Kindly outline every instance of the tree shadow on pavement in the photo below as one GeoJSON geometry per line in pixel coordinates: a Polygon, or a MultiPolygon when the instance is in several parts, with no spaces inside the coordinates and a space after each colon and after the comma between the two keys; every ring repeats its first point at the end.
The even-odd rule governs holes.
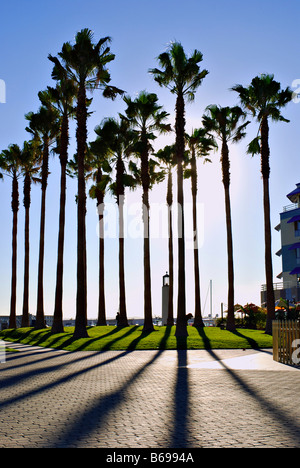
{"type": "Polygon", "coordinates": [[[189,370],[187,367],[188,363],[187,348],[187,337],[177,337],[177,358],[178,362],[177,367],[177,372],[174,391],[174,414],[173,431],[170,438],[170,448],[184,448],[189,446],[188,435],[188,421],[189,399],[189,370]]]}
{"type": "Polygon", "coordinates": [[[208,350],[209,354],[222,365],[224,369],[232,379],[241,389],[246,395],[254,399],[260,406],[263,413],[266,414],[282,426],[282,430],[285,434],[289,433],[289,436],[294,440],[297,447],[299,447],[300,441],[300,425],[292,419],[290,414],[285,413],[283,409],[275,402],[270,401],[268,398],[268,394],[264,394],[249,384],[249,382],[244,379],[240,373],[228,367],[217,355],[213,350],[208,350]]]}
{"type": "MultiPolygon", "coordinates": [[[[97,428],[102,426],[108,418],[111,412],[118,411],[118,407],[123,403],[124,403],[127,397],[127,393],[130,389],[142,375],[160,356],[163,351],[158,350],[155,354],[149,361],[145,363],[133,374],[116,390],[106,395],[91,403],[90,407],[81,413],[73,423],[67,427],[65,433],[60,433],[55,441],[54,439],[46,445],[44,445],[44,448],[62,448],[74,446],[83,435],[86,439],[97,428]]],[[[121,355],[128,354],[128,350],[121,355]]]]}

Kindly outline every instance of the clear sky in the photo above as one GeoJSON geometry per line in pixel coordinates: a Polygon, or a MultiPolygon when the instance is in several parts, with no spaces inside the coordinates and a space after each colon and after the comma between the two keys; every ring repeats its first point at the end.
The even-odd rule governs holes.
{"type": "MultiPolygon", "coordinates": [[[[255,75],[272,72],[283,87],[292,86],[295,80],[300,79],[299,35],[300,0],[253,0],[249,2],[234,0],[151,0],[117,0],[110,2],[99,0],[12,0],[1,3],[1,22],[0,79],[6,82],[6,104],[0,104],[0,151],[13,143],[21,144],[30,137],[26,130],[25,114],[39,108],[38,92],[53,84],[51,77],[52,65],[47,58],[48,54],[57,55],[64,42],[73,40],[77,31],[87,27],[94,31],[95,40],[108,35],[112,37],[111,50],[117,57],[110,67],[112,82],[133,97],[143,89],[157,93],[160,102],[170,114],[170,123],[174,124],[175,97],[159,87],[148,73],[148,69],[157,66],[156,58],[172,40],[180,41],[188,54],[196,48],[203,53],[203,67],[210,71],[197,92],[195,102],[186,107],[187,131],[200,126],[204,110],[208,104],[233,105],[238,103],[236,93],[229,90],[236,82],[247,86],[255,75]]],[[[232,210],[235,270],[235,302],[243,304],[249,302],[260,303],[260,286],[265,282],[262,189],[259,157],[253,158],[246,154],[246,147],[257,131],[257,124],[253,122],[244,141],[230,148],[232,210]]],[[[227,262],[224,196],[218,152],[211,155],[212,163],[204,165],[199,162],[198,193],[200,230],[203,241],[200,253],[202,305],[206,304],[204,314],[209,313],[209,301],[206,302],[209,280],[213,280],[213,315],[220,313],[220,304],[227,301],[227,262]]],[[[291,102],[283,113],[291,122],[270,125],[271,171],[270,187],[272,227],[278,225],[281,208],[290,202],[285,197],[299,181],[299,128],[300,104],[291,102]]],[[[45,258],[45,314],[52,314],[54,301],[59,203],[59,185],[60,169],[58,159],[52,158],[47,192],[45,258]]],[[[76,182],[68,179],[65,262],[64,317],[75,318],[76,278],[76,182]]],[[[0,186],[1,243],[0,248],[0,315],[9,314],[11,264],[11,181],[7,178],[0,186]]],[[[143,289],[142,238],[127,238],[126,243],[126,280],[128,317],[143,317],[143,289]]],[[[97,317],[98,277],[97,215],[94,201],[89,200],[87,218],[88,264],[88,317],[97,317]]],[[[161,314],[161,293],[162,277],[168,268],[167,239],[161,234],[152,239],[151,249],[153,316],[161,314]]],[[[114,318],[118,308],[118,239],[107,239],[105,260],[107,316],[114,318]]],[[[31,213],[30,313],[36,313],[36,300],[40,202],[40,187],[33,187],[31,213]]],[[[89,142],[95,138],[94,128],[104,117],[115,116],[126,109],[122,99],[112,102],[95,93],[92,107],[94,112],[89,121],[89,142]]],[[[24,210],[20,194],[18,249],[18,291],[17,313],[22,314],[24,235],[24,210]]],[[[187,313],[194,311],[193,250],[186,248],[187,313]]],[[[152,190],[151,199],[153,207],[165,204],[166,187],[165,182],[152,190]]],[[[280,247],[280,235],[273,229],[274,281],[281,270],[281,260],[274,254],[280,247]]],[[[190,182],[186,182],[185,193],[187,220],[187,236],[191,236],[191,207],[190,182]]],[[[140,191],[127,195],[128,208],[139,207],[141,196],[140,191]]],[[[174,135],[156,139],[156,150],[173,141],[174,135]]],[[[70,157],[75,153],[75,123],[71,126],[70,157]]],[[[153,222],[151,226],[154,234],[161,225],[153,222]]],[[[107,196],[107,204],[114,202],[107,196]]]]}

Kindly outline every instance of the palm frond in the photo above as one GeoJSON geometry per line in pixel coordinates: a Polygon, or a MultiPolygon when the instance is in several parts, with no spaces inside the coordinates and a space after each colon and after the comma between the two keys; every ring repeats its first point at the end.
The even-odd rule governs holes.
{"type": "Polygon", "coordinates": [[[260,153],[260,144],[261,138],[262,137],[258,136],[252,140],[249,144],[247,149],[247,153],[252,155],[253,156],[260,153]]]}

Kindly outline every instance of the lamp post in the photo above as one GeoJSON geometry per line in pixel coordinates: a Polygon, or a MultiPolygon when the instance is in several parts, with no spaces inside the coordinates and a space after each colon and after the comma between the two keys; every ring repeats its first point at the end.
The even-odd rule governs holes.
{"type": "Polygon", "coordinates": [[[163,326],[167,326],[168,315],[169,295],[169,275],[166,271],[166,273],[163,277],[162,292],[162,324],[163,326]]]}

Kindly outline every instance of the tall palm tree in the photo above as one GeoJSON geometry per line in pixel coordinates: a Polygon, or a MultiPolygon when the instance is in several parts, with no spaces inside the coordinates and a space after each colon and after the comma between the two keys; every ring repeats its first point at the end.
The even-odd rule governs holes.
{"type": "MultiPolygon", "coordinates": [[[[105,286],[104,252],[105,254],[104,243],[104,227],[103,223],[104,203],[104,199],[107,188],[111,180],[111,176],[112,168],[110,164],[108,148],[105,141],[96,140],[90,144],[90,151],[91,155],[90,162],[89,177],[92,177],[94,183],[90,189],[89,194],[92,199],[96,199],[99,219],[99,288],[98,311],[98,315],[97,326],[106,326],[105,286]]],[[[98,126],[96,130],[100,131],[98,126]]]]}
{"type": "Polygon", "coordinates": [[[221,107],[216,105],[212,105],[207,107],[207,113],[203,118],[203,125],[209,132],[213,132],[221,142],[221,156],[222,176],[225,194],[225,206],[226,218],[227,240],[228,270],[228,304],[227,329],[231,331],[235,331],[234,304],[234,269],[233,246],[231,212],[230,193],[230,170],[229,149],[228,145],[232,142],[235,143],[240,141],[246,134],[245,129],[249,123],[248,121],[239,125],[240,121],[245,120],[246,115],[239,106],[231,107],[221,107]]]}
{"type": "Polygon", "coordinates": [[[76,318],[74,338],[88,337],[86,328],[87,310],[86,257],[85,239],[86,194],[84,166],[87,144],[87,120],[88,116],[87,107],[87,90],[93,90],[98,88],[103,90],[103,96],[114,99],[117,95],[123,92],[117,88],[107,84],[110,82],[110,74],[106,67],[108,63],[114,60],[115,56],[111,53],[108,45],[110,41],[109,37],[101,38],[95,45],[93,41],[93,33],[88,29],[84,29],[76,34],[74,45],[68,42],[63,44],[62,51],[58,54],[62,61],[63,65],[67,72],[68,77],[78,84],[76,116],[77,124],[76,134],[77,144],[78,170],[78,201],[77,208],[78,220],[77,235],[78,239],[77,246],[77,285],[76,318]]]}
{"type": "Polygon", "coordinates": [[[152,311],[151,283],[150,252],[150,226],[149,228],[150,217],[149,192],[151,184],[150,175],[149,154],[152,149],[151,143],[156,137],[154,132],[167,132],[171,130],[171,126],[165,122],[169,114],[158,104],[158,98],[156,94],[150,93],[142,90],[136,99],[132,100],[129,96],[125,96],[124,100],[127,105],[126,116],[121,116],[137,133],[138,140],[135,146],[135,153],[140,160],[140,178],[143,191],[142,199],[143,205],[144,243],[144,324],[143,331],[147,332],[153,330],[152,311]]]}
{"type": "Polygon", "coordinates": [[[208,157],[209,153],[216,145],[213,137],[209,135],[205,128],[194,129],[190,135],[186,134],[185,136],[188,148],[189,157],[186,164],[191,168],[184,170],[184,177],[191,177],[191,186],[193,206],[193,225],[194,247],[194,269],[195,291],[195,305],[194,326],[203,328],[204,326],[201,309],[200,279],[199,264],[198,239],[197,220],[197,164],[196,157],[201,157],[205,163],[211,160],[208,157]]]}
{"type": "Polygon", "coordinates": [[[281,121],[290,122],[281,115],[281,109],[285,107],[292,99],[293,93],[289,88],[281,89],[281,84],[274,80],[274,75],[263,74],[254,78],[249,86],[236,85],[231,89],[238,93],[242,106],[252,114],[256,119],[259,125],[259,135],[248,145],[248,154],[261,154],[261,170],[263,182],[264,232],[265,230],[265,265],[267,292],[267,320],[265,333],[272,334],[272,321],[275,317],[275,301],[273,283],[272,249],[270,211],[269,179],[270,175],[270,164],[269,160],[270,156],[269,139],[269,120],[276,122],[281,121]]]}
{"type": "Polygon", "coordinates": [[[36,140],[33,140],[29,142],[24,142],[23,148],[21,155],[22,174],[24,175],[23,198],[23,204],[25,209],[24,256],[24,278],[23,301],[22,318],[21,327],[30,327],[29,312],[29,275],[30,253],[30,238],[29,234],[30,218],[31,192],[31,188],[32,182],[41,182],[37,175],[40,170],[42,160],[40,148],[40,141],[36,140]]]}
{"type": "Polygon", "coordinates": [[[12,200],[11,204],[13,215],[12,244],[12,266],[11,289],[10,313],[9,322],[9,328],[17,328],[16,315],[16,298],[17,276],[17,234],[18,222],[19,200],[19,189],[18,180],[21,175],[21,148],[16,144],[12,144],[1,153],[2,165],[6,175],[12,179],[12,200]]]}
{"type": "Polygon", "coordinates": [[[173,202],[173,174],[172,172],[176,164],[175,154],[175,145],[166,145],[164,148],[159,150],[155,155],[158,160],[162,166],[166,168],[167,172],[167,194],[166,199],[168,210],[168,232],[169,238],[168,245],[169,267],[169,288],[168,309],[167,326],[174,326],[174,309],[173,302],[174,280],[173,252],[173,222],[172,218],[173,202]]]}
{"type": "Polygon", "coordinates": [[[118,326],[123,327],[128,327],[126,300],[125,281],[124,250],[124,215],[125,187],[133,188],[135,185],[133,177],[126,172],[125,164],[125,160],[132,151],[132,147],[135,136],[134,132],[130,130],[128,122],[123,119],[119,121],[113,118],[108,118],[103,121],[101,125],[95,128],[95,133],[98,135],[96,141],[91,144],[91,150],[96,152],[98,146],[101,152],[102,144],[105,148],[112,164],[115,164],[116,169],[115,180],[110,183],[110,190],[116,198],[119,214],[119,319],[118,326]]]}
{"type": "Polygon", "coordinates": [[[58,134],[60,123],[59,114],[54,108],[49,105],[42,105],[37,113],[30,112],[24,116],[29,122],[29,126],[25,129],[36,138],[39,138],[43,143],[43,160],[41,170],[41,187],[42,191],[41,202],[40,231],[39,259],[38,270],[38,283],[37,302],[36,321],[35,328],[40,329],[45,328],[44,299],[44,290],[43,286],[44,270],[45,229],[46,199],[46,193],[48,181],[49,169],[49,150],[58,134]]]}
{"type": "Polygon", "coordinates": [[[183,163],[185,147],[185,99],[193,101],[197,89],[208,74],[208,70],[200,70],[199,63],[203,60],[202,52],[195,50],[188,59],[180,42],[173,42],[170,47],[169,50],[159,55],[158,60],[162,70],[156,68],[149,70],[160,86],[167,87],[172,93],[176,95],[176,120],[175,124],[176,138],[177,182],[177,197],[179,213],[178,220],[178,305],[176,331],[176,337],[186,337],[188,334],[187,330],[186,309],[185,261],[184,215],[183,171],[183,163]]]}
{"type": "MultiPolygon", "coordinates": [[[[46,102],[50,101],[51,105],[56,109],[61,117],[61,123],[57,147],[56,151],[59,155],[61,168],[60,191],[60,205],[59,222],[58,245],[57,267],[54,314],[52,329],[52,334],[64,332],[63,321],[63,270],[64,250],[65,228],[66,185],[66,171],[68,159],[69,129],[69,119],[75,116],[75,112],[74,101],[77,89],[74,81],[68,78],[67,73],[65,69],[57,58],[49,55],[49,60],[54,63],[52,74],[52,78],[56,80],[57,84],[55,88],[51,87],[47,87],[46,102]]],[[[43,103],[43,94],[40,92],[40,98],[43,103]]]]}

